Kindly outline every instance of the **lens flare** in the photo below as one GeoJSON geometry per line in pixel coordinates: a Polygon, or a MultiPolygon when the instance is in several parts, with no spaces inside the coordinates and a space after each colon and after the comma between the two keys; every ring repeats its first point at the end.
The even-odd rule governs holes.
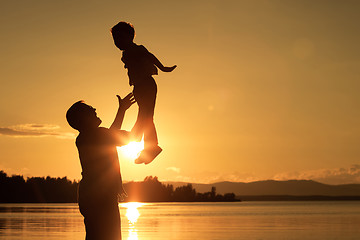
{"type": "Polygon", "coordinates": [[[128,144],[119,148],[121,155],[130,160],[133,160],[137,158],[142,150],[144,149],[144,142],[143,140],[140,142],[131,142],[128,144]]]}

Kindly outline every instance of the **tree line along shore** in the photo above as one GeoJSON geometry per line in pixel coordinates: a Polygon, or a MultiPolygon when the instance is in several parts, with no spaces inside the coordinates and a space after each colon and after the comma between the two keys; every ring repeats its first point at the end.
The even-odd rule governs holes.
{"type": "MultiPolygon", "coordinates": [[[[165,184],[160,182],[157,177],[148,176],[142,182],[130,182],[124,183],[124,187],[128,195],[124,202],[205,202],[224,202],[247,201],[360,201],[360,195],[274,195],[236,195],[233,193],[217,194],[216,187],[209,185],[209,191],[203,193],[197,192],[192,184],[188,184],[174,188],[173,184],[165,184]]],[[[8,176],[5,172],[0,170],[0,203],[77,203],[77,190],[79,182],[74,180],[72,181],[65,177],[61,178],[45,177],[32,177],[24,179],[23,175],[16,175],[8,176]]]]}
{"type": "MultiPolygon", "coordinates": [[[[8,176],[4,171],[0,171],[0,203],[77,203],[77,189],[80,182],[68,180],[66,176],[62,178],[44,177],[31,177],[26,179],[21,175],[16,175],[8,176]]],[[[196,192],[192,185],[188,184],[184,186],[180,186],[174,189],[173,185],[169,184],[164,184],[159,181],[157,177],[149,176],[141,182],[130,182],[124,183],[124,187],[127,192],[128,196],[124,201],[151,202],[229,202],[240,201],[234,193],[216,194],[216,188],[213,186],[209,192],[201,193],[196,192]]]]}

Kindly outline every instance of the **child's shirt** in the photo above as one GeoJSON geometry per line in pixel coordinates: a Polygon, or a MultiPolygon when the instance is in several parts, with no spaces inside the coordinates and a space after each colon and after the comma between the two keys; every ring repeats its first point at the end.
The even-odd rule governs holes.
{"type": "Polygon", "coordinates": [[[124,64],[124,68],[128,68],[129,84],[130,86],[135,85],[143,84],[153,75],[157,75],[158,73],[157,67],[154,64],[153,59],[153,55],[142,45],[138,45],[134,44],[133,46],[123,52],[121,60],[122,60],[124,64]]]}

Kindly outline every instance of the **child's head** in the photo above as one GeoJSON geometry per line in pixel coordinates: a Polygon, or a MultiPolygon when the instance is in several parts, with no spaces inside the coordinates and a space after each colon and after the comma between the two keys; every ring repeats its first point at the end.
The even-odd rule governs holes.
{"type": "Polygon", "coordinates": [[[66,114],[66,118],[70,126],[75,129],[81,132],[81,131],[86,130],[90,128],[98,127],[101,123],[102,121],[98,118],[96,113],[96,109],[86,104],[82,101],[77,101],[79,102],[74,103],[68,110],[66,114]]]}
{"type": "Polygon", "coordinates": [[[121,50],[125,50],[127,46],[128,46],[133,42],[135,35],[135,31],[133,25],[132,25],[129,23],[121,21],[112,28],[111,31],[114,40],[114,44],[121,50]]]}

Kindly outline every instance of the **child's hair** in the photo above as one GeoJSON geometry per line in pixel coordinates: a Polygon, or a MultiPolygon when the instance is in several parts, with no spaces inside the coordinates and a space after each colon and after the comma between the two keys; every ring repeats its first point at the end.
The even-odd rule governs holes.
{"type": "Polygon", "coordinates": [[[128,36],[133,40],[135,36],[135,30],[132,24],[122,21],[111,28],[111,32],[113,36],[116,35],[126,35],[128,36]]]}
{"type": "Polygon", "coordinates": [[[66,117],[67,121],[71,127],[79,131],[81,129],[84,116],[86,112],[87,109],[88,111],[88,106],[82,100],[73,104],[68,110],[66,114],[66,117]]]}

